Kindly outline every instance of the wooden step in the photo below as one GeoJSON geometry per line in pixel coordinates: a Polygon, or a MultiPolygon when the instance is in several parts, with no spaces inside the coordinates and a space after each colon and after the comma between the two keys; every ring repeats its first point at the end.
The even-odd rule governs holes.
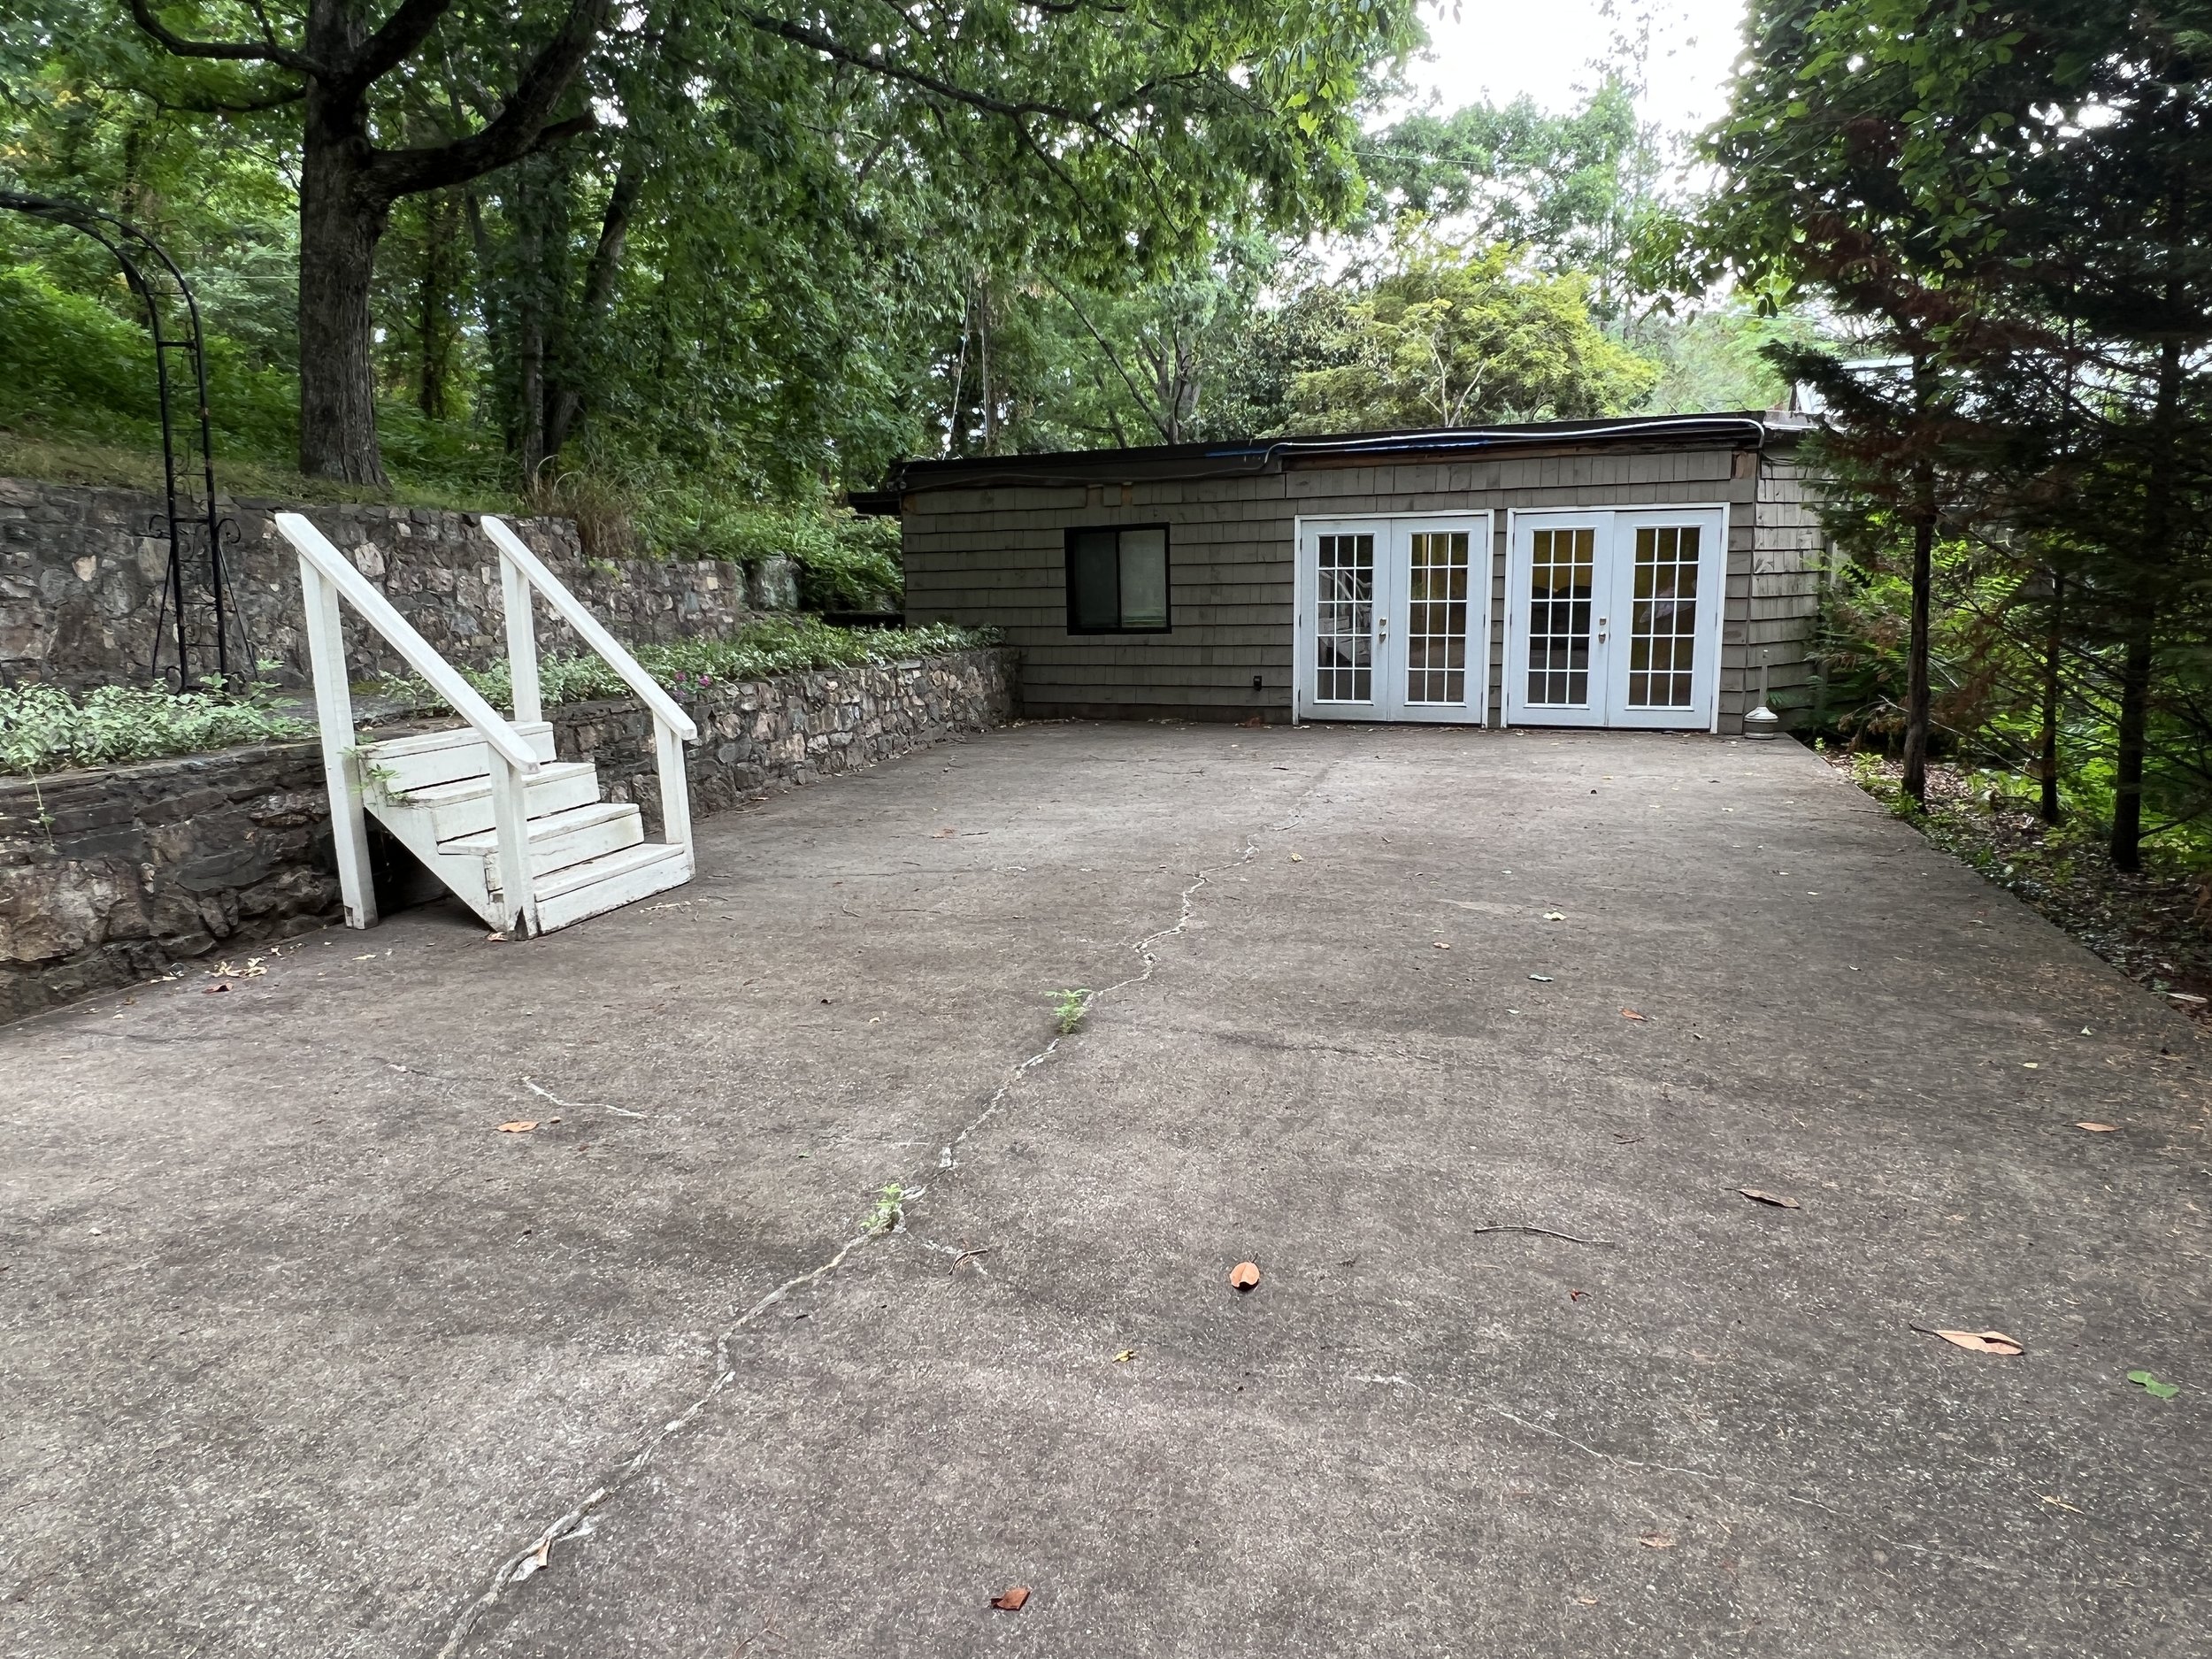
{"type": "MultiPolygon", "coordinates": [[[[534,888],[541,879],[576,864],[634,846],[643,841],[642,818],[636,804],[609,802],[574,808],[529,820],[527,841],[534,888]]],[[[500,891],[496,830],[484,830],[440,844],[441,855],[482,857],[488,891],[500,891]]]]}
{"type": "MultiPolygon", "coordinates": [[[[362,776],[392,799],[410,798],[426,787],[489,775],[489,758],[485,741],[471,727],[464,726],[364,746],[361,754],[362,776]]],[[[557,757],[550,723],[536,722],[514,728],[531,751],[542,761],[551,762],[557,757]]]]}
{"type": "Polygon", "coordinates": [[[651,841],[572,865],[535,884],[539,932],[547,933],[688,881],[694,867],[688,849],[651,841]]]}
{"type": "MultiPolygon", "coordinates": [[[[494,828],[495,819],[488,776],[477,776],[411,791],[405,802],[374,807],[380,818],[403,813],[420,814],[426,826],[426,840],[442,844],[463,836],[494,828]]],[[[595,767],[588,762],[553,762],[543,765],[537,775],[524,780],[527,816],[534,820],[598,802],[599,787],[595,767]]]]}

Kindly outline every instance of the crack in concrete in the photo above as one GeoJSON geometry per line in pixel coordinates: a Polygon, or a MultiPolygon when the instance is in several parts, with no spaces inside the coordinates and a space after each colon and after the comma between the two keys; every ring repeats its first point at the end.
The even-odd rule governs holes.
{"type": "MultiPolygon", "coordinates": [[[[820,1265],[785,1281],[752,1305],[716,1338],[716,1374],[705,1391],[681,1411],[649,1432],[587,1496],[549,1525],[523,1550],[498,1566],[483,1592],[462,1609],[436,1653],[436,1659],[456,1659],[469,1640],[479,1619],[500,1603],[508,1591],[548,1567],[554,1545],[591,1535],[593,1514],[648,1464],[665,1442],[688,1427],[738,1379],[729,1348],[732,1340],[793,1294],[833,1276],[855,1252],[872,1241],[891,1236],[893,1229],[866,1228],[847,1240],[820,1265]]],[[[1248,837],[1239,855],[1228,863],[1200,870],[1181,892],[1176,922],[1142,937],[1129,946],[1142,964],[1140,971],[1085,997],[1084,1015],[1100,1000],[1151,981],[1158,967],[1156,946],[1183,933],[1195,916],[1195,897],[1216,876],[1241,866],[1258,856],[1260,835],[1282,833],[1301,822],[1306,804],[1333,769],[1325,764],[1283,818],[1248,837]]],[[[944,1174],[957,1171],[957,1149],[1002,1112],[1017,1084],[1055,1055],[1069,1033],[1061,1033],[1014,1067],[979,1112],[942,1146],[936,1168],[944,1174]]],[[[903,1227],[903,1207],[924,1195],[926,1187],[902,1193],[900,1222],[903,1227]]]]}

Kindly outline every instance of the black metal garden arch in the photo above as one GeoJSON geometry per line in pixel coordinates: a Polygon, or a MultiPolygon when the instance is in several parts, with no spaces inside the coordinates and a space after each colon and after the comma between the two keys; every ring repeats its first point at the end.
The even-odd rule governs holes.
{"type": "Polygon", "coordinates": [[[150,533],[165,535],[168,549],[166,584],[156,623],[150,677],[186,690],[210,675],[228,687],[250,677],[255,660],[224,560],[224,540],[237,531],[219,511],[215,486],[204,340],[196,299],[176,263],[151,235],[130,221],[83,203],[0,189],[0,207],[73,227],[103,244],[117,260],[129,287],[143,305],[154,348],[165,476],[165,513],[150,533]],[[186,355],[196,418],[184,429],[181,457],[173,408],[172,353],[186,355]]]}

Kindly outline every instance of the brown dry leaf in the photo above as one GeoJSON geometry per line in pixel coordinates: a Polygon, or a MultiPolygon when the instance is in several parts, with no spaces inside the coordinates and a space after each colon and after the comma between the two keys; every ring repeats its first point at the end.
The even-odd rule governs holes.
{"type": "Polygon", "coordinates": [[[1624,1008],[1621,1011],[1622,1018],[1633,1021],[1643,1022],[1647,1022],[1647,1017],[1632,1009],[1624,1008]]]}
{"type": "Polygon", "coordinates": [[[1746,1198],[1765,1205],[1792,1210],[1801,1209],[1800,1202],[1793,1198],[1773,1194],[1758,1189],[1745,1188],[1739,1190],[1746,1198]]]}
{"type": "Polygon", "coordinates": [[[956,837],[957,833],[954,827],[947,826],[933,833],[933,839],[943,839],[956,837]]]}
{"type": "Polygon", "coordinates": [[[515,1120],[500,1124],[497,1127],[499,1133],[519,1133],[534,1131],[538,1125],[537,1120],[515,1120]]]}
{"type": "Polygon", "coordinates": [[[1590,1293],[1579,1288],[1572,1288],[1568,1292],[1571,1302],[1578,1302],[1590,1293]]]}
{"type": "Polygon", "coordinates": [[[1248,1261],[1238,1263],[1229,1273],[1229,1284],[1240,1292],[1248,1292],[1257,1286],[1261,1278],[1260,1271],[1256,1263],[1248,1261]]]}
{"type": "Polygon", "coordinates": [[[1662,1533],[1643,1534],[1639,1540],[1644,1547],[1655,1550],[1666,1549],[1674,1547],[1676,1541],[1672,1535],[1662,1533]]]}
{"type": "Polygon", "coordinates": [[[1018,1586],[1009,1588],[992,1599],[990,1605],[999,1610],[1018,1611],[1025,1604],[1030,1594],[1028,1586],[1018,1586]]]}
{"type": "Polygon", "coordinates": [[[220,984],[204,988],[204,994],[208,995],[226,994],[232,988],[228,984],[220,984]]]}
{"type": "Polygon", "coordinates": [[[2081,1121],[2073,1125],[2084,1131],[2094,1133],[2117,1133],[2117,1125],[2094,1121],[2081,1121]]]}
{"type": "Polygon", "coordinates": [[[2013,1357],[2024,1353],[2024,1345],[2002,1333],[1995,1331],[1973,1332],[1937,1328],[1932,1333],[1954,1345],[1970,1351],[2013,1357]]]}
{"type": "Polygon", "coordinates": [[[1113,1357],[1115,1363],[1123,1363],[1133,1360],[1137,1356],[1137,1349],[1128,1348],[1118,1352],[1113,1357]]]}

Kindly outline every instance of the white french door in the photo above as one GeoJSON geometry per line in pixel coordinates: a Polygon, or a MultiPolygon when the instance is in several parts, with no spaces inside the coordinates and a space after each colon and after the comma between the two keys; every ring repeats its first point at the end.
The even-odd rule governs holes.
{"type": "Polygon", "coordinates": [[[1486,512],[1302,521],[1299,533],[1295,699],[1300,718],[1479,723],[1486,718],[1493,518],[1486,512]]]}
{"type": "Polygon", "coordinates": [[[1712,724],[1716,704],[1725,557],[1725,508],[1713,507],[1515,512],[1510,518],[1508,549],[1505,706],[1508,724],[1704,729],[1712,724]]]}

